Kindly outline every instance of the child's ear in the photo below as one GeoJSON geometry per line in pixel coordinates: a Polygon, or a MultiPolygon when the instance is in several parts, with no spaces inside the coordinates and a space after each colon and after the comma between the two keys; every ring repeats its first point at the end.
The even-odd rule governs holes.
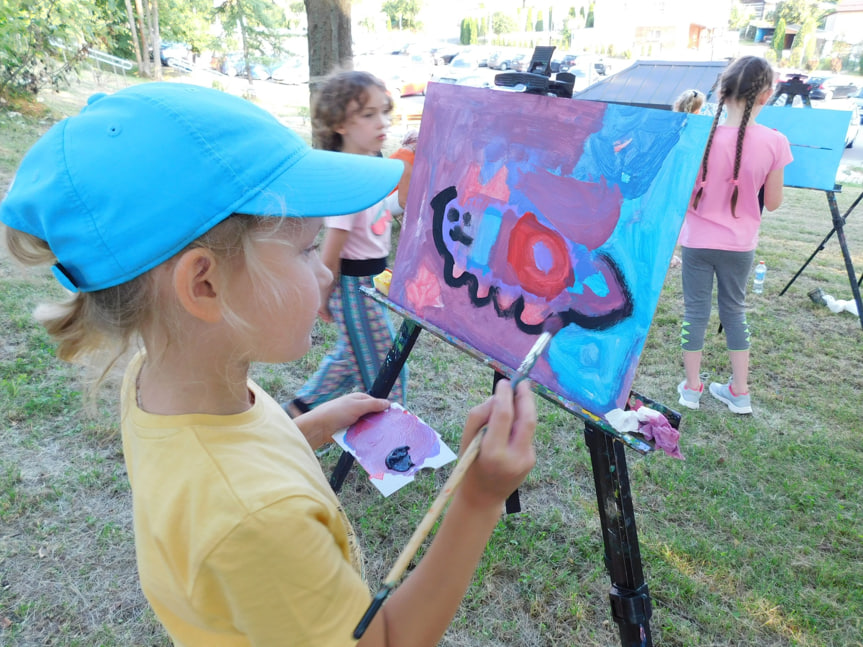
{"type": "Polygon", "coordinates": [[[216,323],[222,319],[221,303],[219,292],[220,285],[216,267],[217,263],[212,251],[204,248],[193,248],[183,253],[177,261],[173,271],[173,286],[175,293],[183,308],[191,315],[203,321],[210,323],[216,323]]]}

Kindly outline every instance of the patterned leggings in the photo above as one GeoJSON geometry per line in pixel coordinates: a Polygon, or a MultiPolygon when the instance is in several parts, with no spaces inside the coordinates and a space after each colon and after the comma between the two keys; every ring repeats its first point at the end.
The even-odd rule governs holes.
{"type": "MultiPolygon", "coordinates": [[[[298,391],[294,403],[302,410],[309,409],[360,387],[366,392],[370,389],[394,339],[394,330],[385,306],[360,293],[360,286],[373,286],[372,277],[341,276],[329,300],[329,307],[338,330],[338,339],[335,349],[323,359],[316,372],[298,391]]],[[[407,367],[405,365],[390,394],[390,399],[405,405],[407,378],[407,367]]]]}
{"type": "Polygon", "coordinates": [[[720,321],[725,331],[727,349],[732,352],[750,349],[750,332],[746,317],[745,295],[748,276],[754,259],[755,250],[741,252],[682,247],[682,282],[684,302],[684,319],[681,330],[681,344],[684,351],[703,351],[705,334],[711,312],[711,302],[715,275],[717,286],[717,302],[720,321]]]}

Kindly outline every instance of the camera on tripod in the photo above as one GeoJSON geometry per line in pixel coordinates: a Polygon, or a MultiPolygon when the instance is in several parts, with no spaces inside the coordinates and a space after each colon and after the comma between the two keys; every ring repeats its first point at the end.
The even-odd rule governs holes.
{"type": "Polygon", "coordinates": [[[495,86],[510,88],[514,91],[536,94],[555,96],[565,98],[572,98],[575,81],[575,76],[567,72],[557,72],[552,80],[551,61],[555,46],[537,46],[534,50],[526,72],[509,71],[494,75],[495,86]]]}

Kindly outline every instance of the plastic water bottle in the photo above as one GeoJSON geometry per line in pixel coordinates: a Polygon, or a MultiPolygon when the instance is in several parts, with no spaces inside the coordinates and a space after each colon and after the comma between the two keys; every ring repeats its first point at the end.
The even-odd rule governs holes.
{"type": "Polygon", "coordinates": [[[764,261],[760,261],[755,269],[752,289],[753,293],[760,294],[763,292],[764,280],[766,275],[767,269],[764,261]]]}

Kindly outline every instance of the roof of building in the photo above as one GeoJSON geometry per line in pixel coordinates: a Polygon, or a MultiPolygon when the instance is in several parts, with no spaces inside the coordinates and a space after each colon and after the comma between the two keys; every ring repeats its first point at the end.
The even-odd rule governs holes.
{"type": "Polygon", "coordinates": [[[712,100],[711,91],[723,69],[727,66],[728,61],[665,61],[641,60],[573,95],[577,99],[591,100],[662,109],[671,109],[678,96],[687,89],[696,89],[706,93],[708,102],[712,100]]]}

